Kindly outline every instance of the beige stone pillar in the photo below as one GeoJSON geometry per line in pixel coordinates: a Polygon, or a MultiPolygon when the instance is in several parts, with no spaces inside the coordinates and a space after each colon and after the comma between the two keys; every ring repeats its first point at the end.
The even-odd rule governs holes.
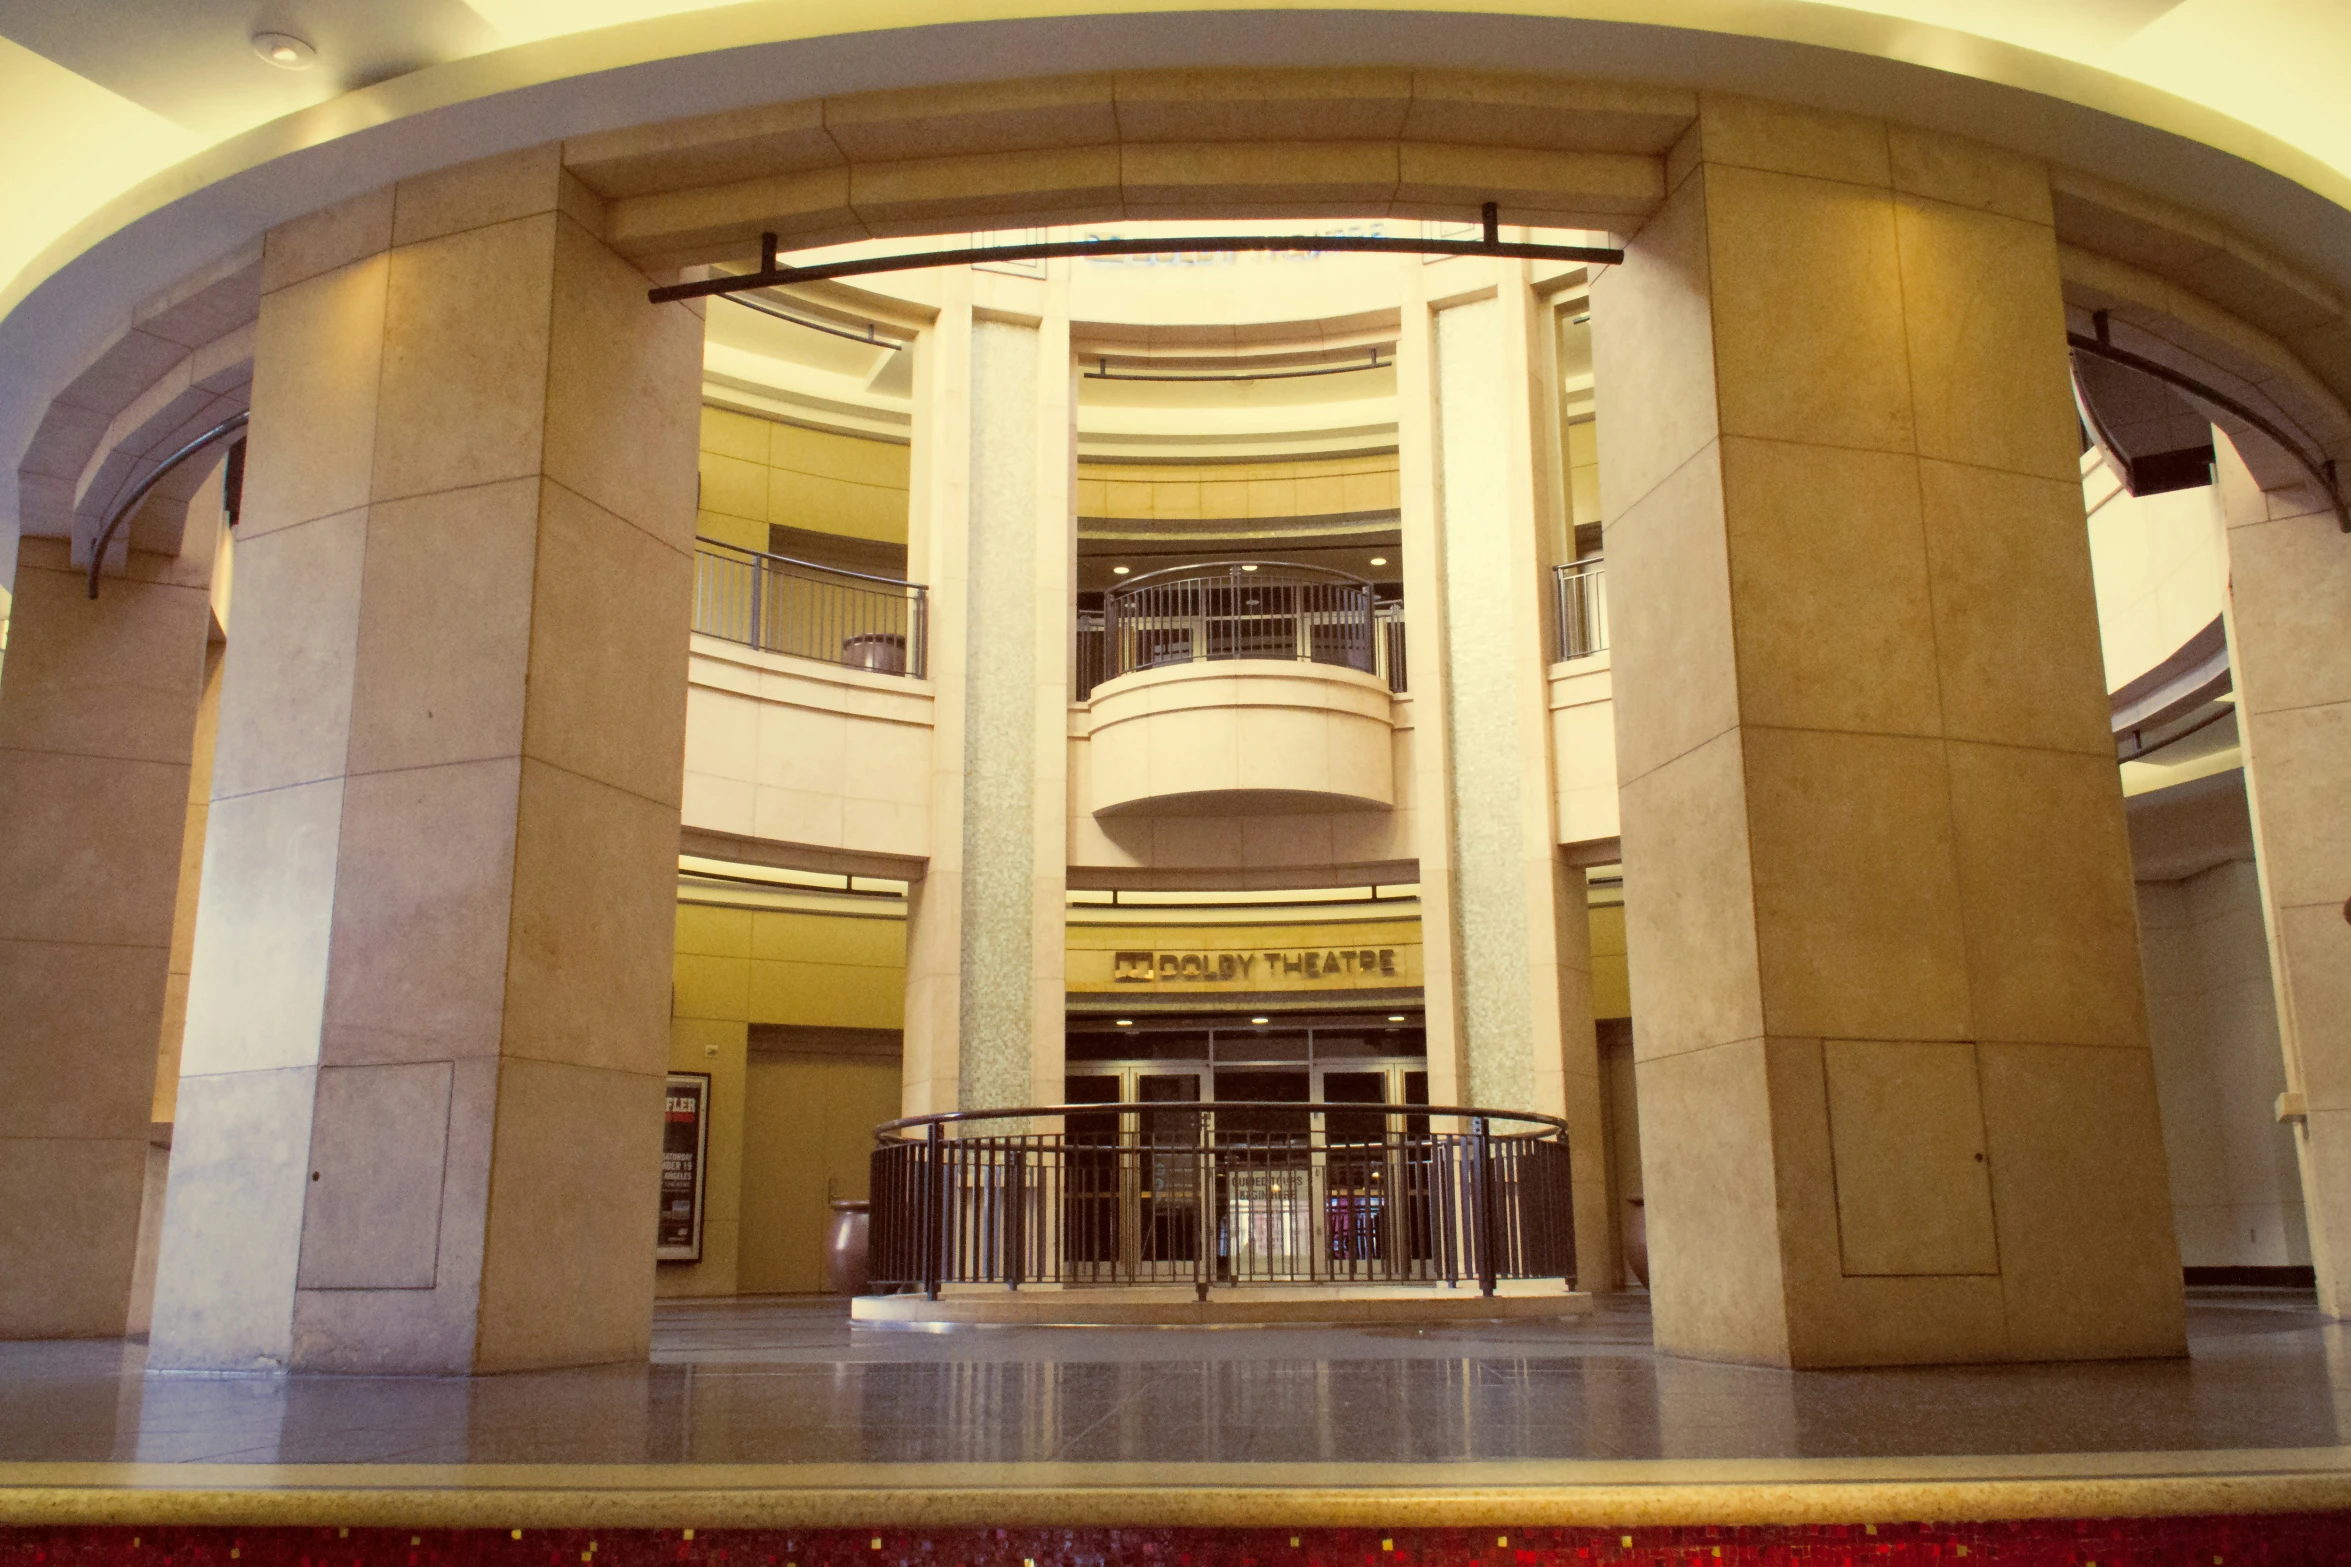
{"type": "Polygon", "coordinates": [[[232,639],[226,661],[151,1352],[156,1367],[465,1372],[641,1358],[649,1340],[662,1078],[666,1057],[695,492],[701,320],[689,307],[646,303],[647,279],[599,242],[600,212],[548,147],[409,181],[273,230],[267,241],[232,639]]]}
{"type": "Polygon", "coordinates": [[[2228,554],[2226,623],[2288,1085],[2282,1112],[2298,1118],[2296,1143],[2321,1309],[2330,1317],[2351,1316],[2351,903],[2351,829],[2344,820],[2343,787],[2351,769],[2351,544],[2314,486],[2289,481],[2266,493],[2226,435],[2215,431],[2219,488],[2228,554]]]}
{"type": "Polygon", "coordinates": [[[1399,351],[1400,460],[1409,497],[1403,524],[1419,797],[1440,807],[1423,813],[1420,858],[1432,1100],[1541,1111],[1568,1121],[1580,1288],[1616,1287],[1614,1207],[1592,1007],[1590,944],[1584,875],[1558,854],[1548,700],[1549,635],[1545,610],[1556,528],[1547,314],[1522,265],[1466,261],[1399,269],[1427,298],[1408,303],[1399,351]]]}
{"type": "Polygon", "coordinates": [[[1035,282],[963,271],[944,274],[940,316],[919,336],[910,560],[931,585],[931,677],[936,693],[930,866],[909,890],[905,1105],[907,1114],[1060,1102],[1064,1047],[1068,708],[1072,677],[1074,549],[1074,399],[1065,280],[1035,282]]]}
{"type": "Polygon", "coordinates": [[[2183,1351],[2181,1283],[2147,1041],[2130,868],[2101,675],[2047,180],[2042,167],[1976,145],[1883,123],[1711,96],[1669,163],[1669,200],[1592,292],[1643,1166],[1658,1346],[1675,1353],[1795,1366],[2177,1354],[2183,1351]]]}
{"type": "Polygon", "coordinates": [[[125,575],[108,577],[94,602],[64,540],[26,539],[20,545],[4,683],[0,681],[0,1339],[123,1335],[129,1322],[190,770],[205,669],[211,542],[218,531],[218,484],[208,527],[191,527],[183,558],[130,554],[125,575]]]}

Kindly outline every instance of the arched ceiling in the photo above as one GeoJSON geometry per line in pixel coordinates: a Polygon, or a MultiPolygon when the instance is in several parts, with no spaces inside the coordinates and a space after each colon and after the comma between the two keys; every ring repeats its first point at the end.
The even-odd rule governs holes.
{"type": "MultiPolygon", "coordinates": [[[[1231,0],[770,0],[706,8],[681,0],[364,0],[0,0],[0,211],[0,353],[15,385],[0,391],[0,456],[15,457],[31,435],[25,411],[75,374],[98,332],[180,277],[231,255],[270,224],[372,185],[456,160],[600,129],[838,91],[1133,66],[1427,62],[1710,85],[1909,117],[2078,164],[2212,213],[2341,288],[2351,278],[2351,120],[2339,112],[2339,77],[2351,58],[2351,9],[2336,0],[1426,0],[1296,0],[1277,11],[1231,0]],[[289,73],[257,57],[246,40],[257,27],[302,33],[319,47],[314,67],[289,73]]],[[[17,520],[0,501],[0,578],[7,576],[17,520]]]]}

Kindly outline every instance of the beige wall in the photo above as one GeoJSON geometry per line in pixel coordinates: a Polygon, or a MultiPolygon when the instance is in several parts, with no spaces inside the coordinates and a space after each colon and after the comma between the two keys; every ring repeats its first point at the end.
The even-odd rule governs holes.
{"type": "Polygon", "coordinates": [[[2292,1130],[2275,1119],[2275,1099],[2286,1087],[2257,873],[2251,861],[2231,861],[2179,881],[2139,883],[2138,895],[2151,1036],[2182,1263],[2188,1267],[2308,1265],[2310,1254],[2292,1130]]]}
{"type": "Polygon", "coordinates": [[[884,900],[863,913],[681,902],[677,908],[670,1069],[712,1074],[703,1260],[661,1263],[655,1293],[665,1297],[820,1291],[826,1182],[841,1196],[864,1196],[864,1158],[873,1125],[896,1114],[900,1066],[895,1057],[772,1056],[747,1049],[752,1024],[780,1024],[807,1030],[897,1031],[903,1022],[905,927],[903,905],[884,900]]]}
{"type": "Polygon", "coordinates": [[[766,550],[770,524],[882,542],[906,542],[910,449],[902,444],[812,429],[705,405],[702,411],[700,447],[701,497],[698,524],[701,534],[750,549],[766,550]]]}
{"type": "Polygon", "coordinates": [[[934,697],[930,683],[755,650],[717,637],[695,636],[689,664],[682,820],[691,829],[825,849],[919,859],[930,853],[934,697]]]}
{"type": "Polygon", "coordinates": [[[1179,464],[1079,464],[1076,512],[1083,519],[1150,520],[1270,519],[1390,511],[1398,507],[1397,456],[1391,453],[1356,457],[1249,463],[1179,464]]]}
{"type": "Polygon", "coordinates": [[[755,1131],[746,1143],[742,1171],[743,1244],[738,1279],[742,1293],[809,1293],[823,1290],[823,1252],[831,1216],[827,1200],[867,1197],[873,1127],[899,1114],[901,1064],[895,1059],[781,1053],[752,1056],[746,1077],[746,1120],[755,1131]]]}

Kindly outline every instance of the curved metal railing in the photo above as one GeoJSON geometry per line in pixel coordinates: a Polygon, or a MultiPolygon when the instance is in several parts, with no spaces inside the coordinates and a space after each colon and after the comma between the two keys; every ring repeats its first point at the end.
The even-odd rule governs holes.
{"type": "Polygon", "coordinates": [[[877,1291],[937,1293],[947,1285],[1192,1286],[1203,1299],[1212,1285],[1475,1284],[1490,1296],[1501,1279],[1573,1279],[1575,1265],[1566,1126],[1555,1116],[1473,1107],[1255,1101],[1040,1106],[910,1117],[878,1126],[872,1159],[870,1276],[877,1291]]]}
{"type": "Polygon", "coordinates": [[[927,671],[927,588],[923,585],[771,554],[706,538],[697,538],[694,630],[765,650],[865,670],[923,678],[927,671]]]}
{"type": "Polygon", "coordinates": [[[94,601],[99,595],[99,583],[106,552],[118,527],[157,486],[187,460],[247,426],[251,411],[243,409],[189,442],[168,456],[110,507],[96,535],[87,575],[87,597],[94,601]]]}
{"type": "Polygon", "coordinates": [[[1103,678],[1200,660],[1260,659],[1314,662],[1379,673],[1373,584],[1342,572],[1308,565],[1252,562],[1212,562],[1165,569],[1126,581],[1105,594],[1103,678]]]}

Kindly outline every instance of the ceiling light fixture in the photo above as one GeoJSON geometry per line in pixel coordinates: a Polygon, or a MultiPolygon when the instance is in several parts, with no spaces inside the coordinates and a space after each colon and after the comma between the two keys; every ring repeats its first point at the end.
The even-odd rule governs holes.
{"type": "Polygon", "coordinates": [[[255,53],[270,64],[289,70],[305,70],[316,61],[317,51],[310,42],[296,35],[275,31],[261,31],[253,34],[250,41],[255,53]]]}
{"type": "Polygon", "coordinates": [[[1374,556],[1369,558],[1369,564],[1374,567],[1385,567],[1388,563],[1388,559],[1384,556],[1374,556]]]}
{"type": "Polygon", "coordinates": [[[1394,1023],[1401,1023],[1407,1020],[1406,1015],[1400,1014],[1393,1014],[1388,1016],[1387,1021],[1394,1023]]]}
{"type": "Polygon", "coordinates": [[[1112,574],[1121,576],[1129,574],[1130,568],[1124,565],[1115,565],[1111,568],[1112,574]]]}
{"type": "Polygon", "coordinates": [[[1253,563],[1243,563],[1240,568],[1244,572],[1253,572],[1259,569],[1257,564],[1253,563]]]}
{"type": "Polygon", "coordinates": [[[1134,1022],[1130,1019],[1118,1019],[1114,1021],[1118,1027],[1132,1027],[1134,1022]]]}
{"type": "Polygon", "coordinates": [[[1269,1018],[1265,1016],[1253,1016],[1250,1020],[1251,1024],[1262,1025],[1269,1023],[1269,1018]]]}

